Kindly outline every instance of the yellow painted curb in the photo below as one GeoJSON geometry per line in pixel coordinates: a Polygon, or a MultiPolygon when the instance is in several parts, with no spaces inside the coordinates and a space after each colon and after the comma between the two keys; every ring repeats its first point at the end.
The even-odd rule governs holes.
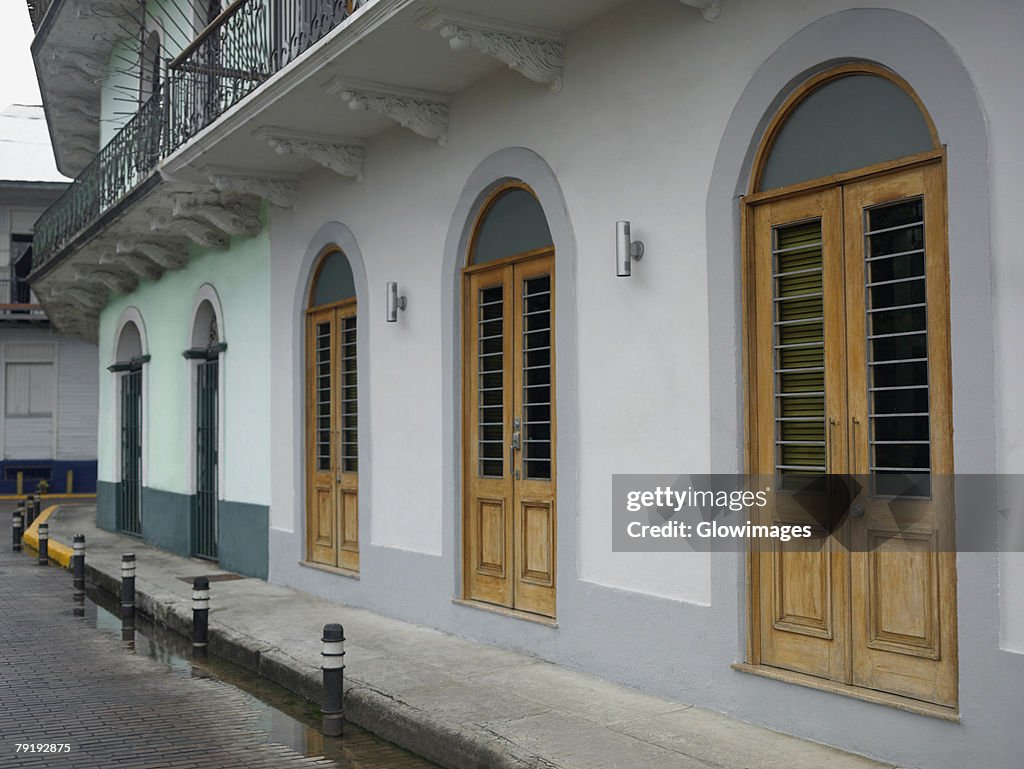
{"type": "MultiPolygon", "coordinates": [[[[97,494],[87,493],[74,493],[70,494],[45,494],[41,495],[41,500],[56,499],[95,499],[97,494]]],[[[0,495],[0,501],[19,501],[25,499],[28,495],[11,495],[0,495]]]]}
{"type": "MultiPolygon", "coordinates": [[[[33,550],[38,553],[39,544],[38,531],[39,524],[47,521],[54,512],[58,509],[60,505],[52,505],[41,512],[23,536],[23,542],[33,550]]],[[[72,549],[66,545],[59,542],[51,537],[48,541],[48,555],[50,559],[65,568],[70,568],[72,549]]]]}

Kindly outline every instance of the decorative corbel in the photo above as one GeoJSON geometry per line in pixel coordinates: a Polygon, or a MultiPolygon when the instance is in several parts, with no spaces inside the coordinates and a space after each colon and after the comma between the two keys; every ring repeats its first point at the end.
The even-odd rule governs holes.
{"type": "Polygon", "coordinates": [[[183,245],[177,248],[157,242],[149,241],[139,241],[127,238],[116,241],[115,253],[120,256],[140,255],[163,270],[174,270],[183,268],[188,260],[187,250],[183,245]]]}
{"type": "Polygon", "coordinates": [[[218,191],[226,193],[247,194],[255,195],[283,208],[293,208],[298,194],[298,182],[291,178],[264,176],[257,176],[224,171],[207,173],[210,181],[218,191]]]}
{"type": "Polygon", "coordinates": [[[347,82],[334,78],[324,86],[327,92],[337,96],[348,105],[351,110],[373,112],[384,116],[423,137],[436,140],[442,146],[446,146],[449,117],[449,107],[443,96],[396,89],[383,86],[347,82]]]}
{"type": "Polygon", "coordinates": [[[292,155],[308,159],[342,176],[354,178],[358,181],[362,181],[362,174],[365,157],[365,148],[362,143],[344,140],[329,136],[291,131],[272,127],[266,127],[257,132],[257,136],[265,141],[278,155],[292,155]]]}
{"type": "Polygon", "coordinates": [[[547,30],[510,24],[486,18],[439,9],[427,15],[420,22],[424,29],[438,31],[454,51],[474,50],[497,59],[530,80],[547,85],[556,94],[561,88],[565,57],[564,36],[547,30]]]}
{"type": "Polygon", "coordinates": [[[190,195],[178,195],[173,202],[173,219],[175,223],[201,219],[206,221],[220,230],[231,235],[256,236],[262,229],[262,223],[258,214],[258,207],[250,204],[241,198],[225,198],[220,196],[190,195]]]}
{"type": "Polygon", "coordinates": [[[173,232],[179,230],[195,243],[204,247],[214,249],[225,249],[229,246],[230,238],[221,230],[204,220],[174,215],[170,210],[162,208],[149,209],[150,221],[150,229],[154,232],[173,232]]]}

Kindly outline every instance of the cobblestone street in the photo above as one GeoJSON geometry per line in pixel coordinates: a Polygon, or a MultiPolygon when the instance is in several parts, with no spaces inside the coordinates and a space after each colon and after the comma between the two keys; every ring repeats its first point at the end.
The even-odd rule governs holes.
{"type": "MultiPolygon", "coordinates": [[[[33,554],[12,552],[6,542],[0,557],[0,765],[5,768],[70,767],[81,769],[118,767],[204,769],[285,769],[289,767],[339,767],[333,760],[304,757],[290,747],[274,742],[262,715],[244,692],[212,678],[197,677],[189,665],[173,666],[128,650],[115,636],[98,629],[87,619],[73,617],[71,574],[55,566],[39,567],[33,554]],[[18,744],[68,745],[69,753],[18,753],[18,744]]],[[[385,760],[353,763],[361,767],[429,766],[406,753],[385,760]]]]}

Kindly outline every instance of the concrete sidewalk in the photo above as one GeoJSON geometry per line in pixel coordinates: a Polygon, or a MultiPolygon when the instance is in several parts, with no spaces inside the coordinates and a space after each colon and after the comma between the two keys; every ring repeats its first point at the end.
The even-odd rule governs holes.
{"type": "MultiPolygon", "coordinates": [[[[671,769],[876,769],[891,766],[771,731],[695,707],[647,695],[525,655],[466,640],[250,578],[211,583],[210,651],[256,672],[313,701],[320,700],[320,635],[325,622],[343,622],[346,635],[346,717],[388,740],[452,769],[671,769]]],[[[65,505],[51,514],[50,538],[70,545],[74,533],[85,533],[90,580],[111,592],[119,591],[121,553],[135,552],[137,560],[137,603],[142,612],[186,635],[191,631],[191,576],[224,574],[207,562],[184,558],[96,528],[93,507],[65,505]]]]}

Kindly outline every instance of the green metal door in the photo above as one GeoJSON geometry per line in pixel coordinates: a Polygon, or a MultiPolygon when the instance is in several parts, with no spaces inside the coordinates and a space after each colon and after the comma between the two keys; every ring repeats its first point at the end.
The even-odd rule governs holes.
{"type": "Polygon", "coordinates": [[[119,490],[118,519],[118,527],[120,531],[135,535],[141,535],[142,425],[142,372],[140,367],[124,372],[121,378],[121,479],[119,490]]]}
{"type": "Polygon", "coordinates": [[[218,436],[218,398],[219,358],[213,357],[197,363],[196,468],[196,491],[194,503],[193,538],[192,548],[194,556],[217,560],[218,436]]]}

